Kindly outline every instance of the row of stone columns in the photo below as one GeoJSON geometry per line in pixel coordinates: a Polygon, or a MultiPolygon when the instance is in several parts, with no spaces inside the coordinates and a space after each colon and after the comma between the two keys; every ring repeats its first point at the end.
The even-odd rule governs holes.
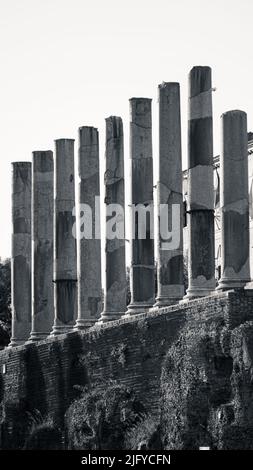
{"type": "MultiPolygon", "coordinates": [[[[114,116],[106,119],[105,186],[105,223],[106,227],[104,308],[102,312],[101,265],[99,151],[99,138],[97,128],[82,126],[79,130],[78,173],[79,177],[78,198],[80,213],[80,234],[76,230],[75,188],[74,145],[73,139],[58,139],[55,144],[55,158],[51,151],[34,152],[32,163],[20,162],[13,164],[13,181],[12,212],[13,228],[12,251],[12,309],[13,313],[11,346],[76,329],[80,330],[93,325],[140,313],[150,309],[174,304],[182,300],[184,295],[183,268],[183,222],[180,93],[179,83],[164,83],[159,86],[159,176],[157,186],[157,296],[155,300],[154,227],[152,133],[151,100],[146,98],[131,98],[130,103],[130,180],[132,233],[130,239],[131,260],[130,273],[131,301],[126,311],[125,214],[125,207],[123,126],[121,118],[114,116]]],[[[188,186],[189,258],[188,274],[189,286],[184,301],[211,294],[215,289],[214,266],[213,142],[211,69],[207,67],[193,67],[189,76],[188,186]]],[[[244,287],[249,280],[249,246],[247,128],[246,114],[240,111],[230,111],[222,116],[221,189],[222,255],[222,273],[218,289],[244,287]]]]}

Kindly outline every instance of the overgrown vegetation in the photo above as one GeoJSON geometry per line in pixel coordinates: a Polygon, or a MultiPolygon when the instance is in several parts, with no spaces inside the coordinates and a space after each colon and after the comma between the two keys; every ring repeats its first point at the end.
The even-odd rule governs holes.
{"type": "Polygon", "coordinates": [[[144,422],[147,416],[146,410],[142,403],[137,399],[133,391],[120,384],[116,384],[112,382],[108,386],[103,388],[99,385],[83,389],[82,396],[72,404],[66,414],[65,419],[67,435],[68,449],[87,449],[91,450],[98,449],[102,450],[107,449],[121,449],[126,448],[126,442],[138,448],[138,442],[134,442],[133,433],[140,437],[136,431],[139,423],[144,422]]]}
{"type": "Polygon", "coordinates": [[[159,415],[147,415],[141,420],[132,426],[130,430],[126,433],[125,440],[125,448],[135,450],[158,450],[163,448],[161,437],[160,427],[159,420],[159,415]]]}
{"type": "Polygon", "coordinates": [[[35,410],[33,414],[29,413],[30,423],[30,431],[28,436],[25,442],[24,449],[29,450],[59,450],[63,447],[62,440],[62,434],[60,430],[53,422],[49,417],[43,417],[39,411],[35,410]]]}
{"type": "Polygon", "coordinates": [[[9,342],[10,338],[11,311],[11,264],[9,259],[3,260],[3,262],[0,258],[0,349],[4,348],[9,342]]]}

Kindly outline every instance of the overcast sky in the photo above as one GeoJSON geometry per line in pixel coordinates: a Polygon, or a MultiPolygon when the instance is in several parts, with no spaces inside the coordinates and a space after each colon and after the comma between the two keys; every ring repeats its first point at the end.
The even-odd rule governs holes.
{"type": "Polygon", "coordinates": [[[213,70],[213,84],[218,90],[213,94],[215,141],[215,153],[219,153],[219,117],[221,113],[230,109],[244,109],[248,114],[248,128],[253,130],[253,99],[252,30],[253,0],[66,0],[0,0],[0,125],[1,145],[0,166],[0,219],[1,223],[0,242],[0,257],[10,256],[11,237],[11,161],[30,160],[32,150],[54,149],[54,139],[62,137],[76,138],[78,126],[92,125],[100,129],[100,148],[102,161],[104,154],[104,118],[110,115],[121,115],[124,121],[126,146],[126,161],[128,156],[128,134],[129,98],[133,96],[153,97],[154,159],[157,159],[157,85],[163,81],[179,81],[181,85],[183,155],[184,166],[186,161],[187,107],[187,78],[190,68],[195,65],[210,65],[213,70]]]}

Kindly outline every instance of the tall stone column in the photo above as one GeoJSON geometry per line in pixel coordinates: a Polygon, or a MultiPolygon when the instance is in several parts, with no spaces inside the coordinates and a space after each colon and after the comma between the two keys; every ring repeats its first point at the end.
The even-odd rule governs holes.
{"type": "Polygon", "coordinates": [[[75,189],[74,166],[74,139],[58,139],[56,143],[55,163],[54,172],[55,186],[54,190],[55,194],[54,205],[54,295],[55,313],[54,324],[52,334],[55,335],[66,332],[72,329],[75,323],[77,314],[77,266],[76,239],[73,234],[73,228],[75,221],[73,214],[73,209],[75,206],[75,189]]]}
{"type": "Polygon", "coordinates": [[[244,287],[246,283],[250,281],[249,252],[249,210],[248,187],[248,158],[247,117],[246,113],[242,111],[236,110],[225,113],[221,116],[222,128],[222,147],[220,163],[221,167],[221,194],[220,198],[221,210],[221,277],[218,288],[223,290],[244,287]]]}
{"type": "Polygon", "coordinates": [[[120,117],[112,116],[106,119],[106,159],[104,180],[105,184],[105,201],[106,223],[105,267],[106,273],[104,303],[104,309],[100,321],[105,322],[117,319],[124,315],[126,310],[126,274],[125,251],[125,242],[124,205],[125,201],[124,192],[124,156],[123,125],[120,117]]]}
{"type": "Polygon", "coordinates": [[[152,146],[152,129],[151,106],[151,100],[146,98],[132,98],[130,101],[130,157],[131,167],[130,171],[131,189],[132,222],[132,231],[130,243],[131,255],[130,280],[131,300],[127,310],[127,315],[134,315],[145,311],[153,306],[155,293],[154,268],[153,205],[153,169],[152,146]],[[146,217],[145,210],[147,210],[148,216],[146,217]]]}
{"type": "Polygon", "coordinates": [[[79,271],[78,308],[78,318],[76,324],[76,329],[83,329],[91,326],[97,321],[102,310],[101,262],[101,249],[99,201],[100,195],[99,156],[99,135],[97,130],[93,127],[81,127],[79,130],[79,165],[78,169],[79,177],[79,191],[80,217],[79,254],[79,271]]]}
{"type": "Polygon", "coordinates": [[[211,71],[210,67],[203,67],[197,66],[190,71],[189,80],[189,107],[188,140],[188,195],[189,233],[188,272],[189,284],[186,299],[209,295],[215,288],[215,262],[214,239],[214,199],[213,176],[213,140],[212,95],[211,71]]]}
{"type": "Polygon", "coordinates": [[[11,276],[12,320],[12,333],[10,346],[16,346],[22,344],[27,341],[31,330],[31,162],[16,162],[12,164],[12,257],[11,276]]]}
{"type": "Polygon", "coordinates": [[[32,328],[30,340],[34,341],[42,339],[49,335],[52,329],[54,318],[53,259],[53,155],[53,151],[33,151],[32,178],[32,211],[33,215],[32,220],[32,298],[32,328]]]}
{"type": "Polygon", "coordinates": [[[157,186],[158,220],[157,272],[157,296],[155,305],[159,307],[174,304],[183,298],[184,294],[183,269],[183,230],[182,226],[183,218],[182,176],[181,145],[180,91],[179,83],[164,83],[159,86],[159,180],[157,186]],[[163,232],[166,227],[168,234],[163,232]]]}

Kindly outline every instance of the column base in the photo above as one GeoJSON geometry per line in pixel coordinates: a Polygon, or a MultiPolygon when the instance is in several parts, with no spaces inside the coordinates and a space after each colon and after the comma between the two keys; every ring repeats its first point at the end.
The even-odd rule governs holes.
{"type": "Polygon", "coordinates": [[[200,288],[199,289],[195,288],[197,289],[188,289],[186,294],[183,298],[179,303],[181,303],[198,298],[204,297],[212,295],[215,291],[215,287],[214,289],[200,288]]]}
{"type": "Polygon", "coordinates": [[[49,336],[51,337],[53,336],[57,336],[63,334],[69,333],[69,332],[73,331],[74,327],[74,325],[68,326],[60,326],[58,325],[53,327],[52,331],[49,336]]]}
{"type": "Polygon", "coordinates": [[[26,340],[18,340],[15,338],[11,338],[10,342],[6,348],[10,348],[20,346],[25,344],[26,342],[26,340]]]}
{"type": "Polygon", "coordinates": [[[127,310],[124,316],[124,318],[136,315],[143,313],[147,313],[149,310],[153,308],[154,303],[152,302],[153,303],[135,302],[137,303],[132,303],[128,305],[127,310]]]}
{"type": "Polygon", "coordinates": [[[101,315],[101,316],[96,323],[96,325],[100,325],[108,322],[118,320],[125,316],[125,312],[103,312],[101,315]]]}
{"type": "Polygon", "coordinates": [[[78,319],[76,322],[76,323],[73,328],[73,330],[78,331],[86,330],[86,329],[90,328],[96,324],[96,319],[78,319]]]}
{"type": "Polygon", "coordinates": [[[246,280],[230,279],[221,279],[219,282],[218,286],[216,288],[217,291],[223,291],[237,289],[243,289],[246,285],[246,284],[250,282],[250,279],[246,280]]]}
{"type": "Polygon", "coordinates": [[[181,299],[182,301],[182,297],[173,298],[163,297],[158,297],[157,296],[156,301],[153,307],[154,308],[166,307],[169,306],[174,305],[180,302],[181,299]]]}
{"type": "Polygon", "coordinates": [[[35,342],[39,341],[44,340],[48,337],[50,333],[35,332],[31,332],[29,339],[25,342],[28,343],[35,342]]]}

